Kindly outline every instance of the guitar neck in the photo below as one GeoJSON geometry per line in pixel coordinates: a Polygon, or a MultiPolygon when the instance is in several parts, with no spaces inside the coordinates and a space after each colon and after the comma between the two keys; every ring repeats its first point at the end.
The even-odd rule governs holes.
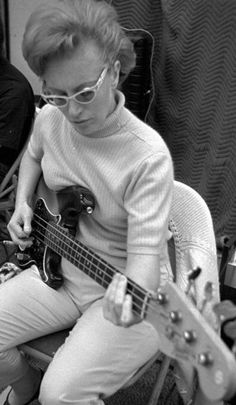
{"type": "MultiPolygon", "coordinates": [[[[89,248],[84,245],[71,235],[70,235],[66,229],[53,222],[48,222],[46,229],[44,222],[36,215],[33,220],[33,225],[34,229],[33,234],[39,241],[62,257],[66,259],[99,284],[106,289],[111,282],[115,274],[120,272],[114,267],[104,260],[89,248]]],[[[131,294],[133,303],[133,309],[141,318],[145,317],[147,309],[147,305],[149,300],[149,293],[129,278],[128,279],[127,289],[127,293],[131,294]]]]}
{"type": "MultiPolygon", "coordinates": [[[[167,282],[163,288],[158,292],[157,298],[153,300],[148,292],[128,278],[127,292],[133,297],[133,308],[134,312],[152,324],[156,329],[160,337],[160,350],[171,357],[184,362],[189,361],[198,371],[199,384],[211,401],[221,399],[234,393],[235,387],[236,364],[234,356],[222,342],[219,336],[214,332],[210,326],[181,290],[173,283],[167,282]]],[[[53,251],[59,257],[63,257],[106,289],[118,271],[90,249],[70,235],[67,229],[60,224],[62,217],[51,212],[47,207],[43,198],[38,198],[32,223],[33,227],[33,233],[36,242],[35,247],[36,252],[40,251],[40,258],[42,254],[41,245],[46,246],[46,252],[42,251],[44,259],[49,252],[49,259],[53,251]]],[[[57,212],[61,213],[60,208],[57,212]]]]}

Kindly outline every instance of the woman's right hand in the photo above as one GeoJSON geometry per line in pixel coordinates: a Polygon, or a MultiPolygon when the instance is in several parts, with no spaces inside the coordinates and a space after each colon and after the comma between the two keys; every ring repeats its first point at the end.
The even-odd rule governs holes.
{"type": "Polygon", "coordinates": [[[9,222],[7,227],[13,242],[17,245],[23,250],[28,247],[32,245],[32,238],[30,235],[32,230],[31,223],[33,215],[32,208],[25,202],[16,207],[16,208],[9,222]]]}

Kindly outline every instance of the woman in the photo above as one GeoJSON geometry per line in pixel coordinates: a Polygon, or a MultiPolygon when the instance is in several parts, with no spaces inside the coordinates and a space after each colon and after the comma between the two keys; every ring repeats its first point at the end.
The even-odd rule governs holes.
{"type": "Polygon", "coordinates": [[[61,259],[60,269],[65,283],[56,291],[44,283],[34,268],[28,269],[1,286],[0,307],[0,388],[9,384],[12,388],[4,405],[25,405],[39,394],[40,374],[33,370],[17,350],[16,346],[25,341],[75,325],[65,344],[56,354],[41,383],[39,400],[41,404],[103,404],[102,398],[115,392],[130,378],[132,374],[158,350],[158,335],[154,327],[133,313],[131,296],[126,293],[127,276],[150,292],[155,292],[158,286],[172,276],[167,252],[168,220],[172,197],[173,179],[172,161],[168,149],[158,133],[141,121],[124,107],[124,95],[117,90],[120,72],[127,75],[136,62],[132,45],[118,24],[115,10],[105,2],[92,0],[69,0],[59,2],[55,7],[49,5],[34,12],[27,23],[23,43],[23,54],[32,70],[39,76],[43,84],[43,96],[47,104],[38,115],[28,148],[22,160],[15,210],[8,227],[13,241],[23,249],[31,244],[32,214],[31,200],[38,180],[42,174],[49,189],[58,191],[72,185],[84,186],[94,195],[96,204],[92,215],[81,215],[76,237],[109,263],[125,275],[117,274],[106,290],[67,260],[61,259]]]}

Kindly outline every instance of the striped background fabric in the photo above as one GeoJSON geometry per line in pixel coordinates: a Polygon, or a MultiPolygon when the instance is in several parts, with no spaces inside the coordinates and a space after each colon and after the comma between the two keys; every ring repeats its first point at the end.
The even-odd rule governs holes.
{"type": "Polygon", "coordinates": [[[153,55],[151,62],[152,83],[150,83],[152,92],[151,105],[145,120],[160,132],[170,148],[174,162],[175,178],[191,186],[199,192],[208,204],[212,214],[216,236],[226,235],[236,236],[236,0],[110,0],[117,10],[122,25],[128,29],[141,28],[149,32],[154,40],[153,55]]]}

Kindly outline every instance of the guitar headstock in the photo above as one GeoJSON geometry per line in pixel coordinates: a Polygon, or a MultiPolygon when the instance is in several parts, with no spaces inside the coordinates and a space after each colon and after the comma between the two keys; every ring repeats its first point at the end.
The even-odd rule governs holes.
{"type": "Polygon", "coordinates": [[[169,282],[159,290],[156,299],[150,300],[147,316],[147,320],[151,322],[157,330],[160,336],[160,350],[173,359],[190,363],[197,370],[199,383],[206,397],[213,401],[230,398],[233,396],[236,390],[236,362],[233,354],[224,343],[216,331],[214,330],[188,297],[178,287],[175,283],[169,282]]]}

